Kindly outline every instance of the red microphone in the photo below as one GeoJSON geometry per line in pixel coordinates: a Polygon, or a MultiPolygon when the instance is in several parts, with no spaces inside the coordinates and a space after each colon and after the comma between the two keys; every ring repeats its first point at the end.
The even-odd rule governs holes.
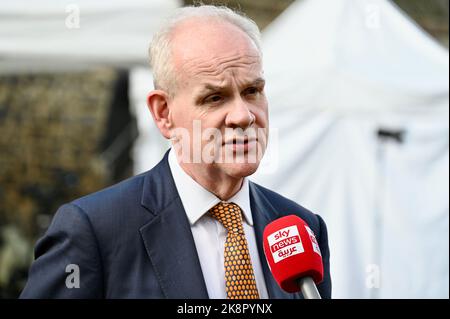
{"type": "Polygon", "coordinates": [[[287,292],[294,293],[301,290],[306,299],[322,299],[315,284],[319,284],[323,279],[323,269],[322,258],[319,245],[312,230],[309,227],[302,219],[295,215],[290,215],[275,220],[266,226],[263,233],[264,243],[264,251],[270,269],[275,279],[281,288],[287,292]]]}

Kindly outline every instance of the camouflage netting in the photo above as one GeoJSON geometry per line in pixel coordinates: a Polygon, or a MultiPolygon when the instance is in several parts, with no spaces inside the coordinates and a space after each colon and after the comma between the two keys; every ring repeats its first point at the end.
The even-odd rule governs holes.
{"type": "Polygon", "coordinates": [[[0,297],[16,297],[23,285],[32,256],[32,251],[35,241],[45,230],[57,208],[63,203],[106,186],[112,181],[106,162],[101,153],[101,144],[104,140],[118,72],[108,69],[101,69],[96,71],[64,74],[49,74],[6,76],[0,77],[0,297]]]}

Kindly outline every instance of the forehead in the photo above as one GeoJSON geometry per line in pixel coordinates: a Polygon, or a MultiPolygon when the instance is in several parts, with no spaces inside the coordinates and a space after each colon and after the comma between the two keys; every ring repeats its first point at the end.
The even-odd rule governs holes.
{"type": "Polygon", "coordinates": [[[253,81],[257,77],[262,77],[262,69],[259,56],[257,55],[250,55],[243,52],[236,51],[225,54],[200,58],[197,58],[185,61],[179,68],[181,74],[193,79],[204,79],[210,81],[225,82],[232,77],[242,81],[253,81]]]}
{"type": "Polygon", "coordinates": [[[227,22],[211,20],[212,19],[193,19],[181,23],[174,31],[172,38],[172,54],[173,62],[177,71],[183,73],[188,76],[204,75],[217,76],[228,70],[243,73],[260,73],[261,69],[261,58],[257,47],[248,35],[238,27],[227,22]]]}

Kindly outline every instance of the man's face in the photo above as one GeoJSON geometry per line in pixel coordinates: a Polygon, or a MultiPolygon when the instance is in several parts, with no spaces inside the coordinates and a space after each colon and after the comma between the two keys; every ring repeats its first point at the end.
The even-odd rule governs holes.
{"type": "Polygon", "coordinates": [[[172,136],[180,140],[182,145],[188,146],[190,154],[189,161],[201,158],[201,163],[195,164],[206,174],[221,178],[239,178],[250,175],[255,172],[266,147],[268,131],[268,105],[264,92],[264,82],[261,58],[256,47],[249,37],[238,28],[228,23],[211,21],[207,23],[193,20],[185,22],[176,30],[172,39],[172,57],[177,77],[176,89],[168,104],[170,116],[173,125],[172,136]],[[207,153],[215,154],[212,163],[204,160],[207,153]],[[180,134],[181,128],[190,134],[180,134]],[[215,148],[213,152],[208,152],[213,144],[215,148]],[[220,134],[207,134],[215,131],[220,134]]]}

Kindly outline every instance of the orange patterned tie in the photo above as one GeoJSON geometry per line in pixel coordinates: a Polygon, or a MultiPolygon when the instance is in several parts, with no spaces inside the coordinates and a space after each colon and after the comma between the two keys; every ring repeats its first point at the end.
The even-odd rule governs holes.
{"type": "Polygon", "coordinates": [[[249,252],[247,241],[244,232],[242,221],[242,216],[240,207],[233,203],[221,202],[210,209],[210,214],[220,222],[226,228],[228,232],[225,244],[224,255],[224,263],[227,299],[259,299],[257,287],[249,252]]]}

